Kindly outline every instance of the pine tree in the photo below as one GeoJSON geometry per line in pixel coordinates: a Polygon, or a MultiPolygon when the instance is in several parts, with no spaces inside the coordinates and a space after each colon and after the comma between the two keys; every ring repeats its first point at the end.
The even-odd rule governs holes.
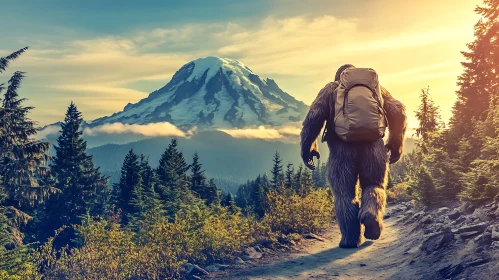
{"type": "Polygon", "coordinates": [[[177,148],[177,140],[173,139],[166,150],[162,155],[156,172],[158,176],[157,194],[159,194],[160,198],[165,204],[165,208],[170,216],[174,216],[177,211],[185,205],[190,203],[194,198],[188,187],[189,183],[187,173],[189,166],[185,161],[183,155],[177,148]]]}
{"type": "Polygon", "coordinates": [[[119,182],[113,186],[113,201],[115,204],[116,209],[121,209],[123,214],[122,221],[124,225],[128,224],[130,217],[137,213],[142,211],[144,207],[142,183],[140,163],[139,162],[139,157],[134,152],[132,148],[125,157],[121,170],[121,174],[119,182]]]}
{"type": "Polygon", "coordinates": [[[436,200],[436,196],[435,187],[432,176],[428,170],[425,166],[420,166],[418,170],[416,180],[412,184],[412,186],[417,198],[425,205],[432,205],[436,200]]]}
{"type": "Polygon", "coordinates": [[[326,163],[322,163],[321,165],[320,172],[320,182],[319,186],[322,186],[320,187],[325,188],[329,186],[328,180],[327,177],[327,170],[326,163]]]}
{"type": "Polygon", "coordinates": [[[145,202],[144,200],[145,206],[145,210],[154,212],[160,216],[164,213],[161,208],[162,204],[159,195],[155,192],[155,187],[157,184],[157,179],[156,175],[154,171],[151,167],[149,163],[147,158],[143,155],[141,155],[140,160],[140,173],[142,181],[142,186],[144,194],[145,202]]]}
{"type": "Polygon", "coordinates": [[[255,181],[252,187],[251,196],[251,198],[253,202],[253,209],[256,214],[260,217],[263,217],[265,213],[266,192],[265,190],[263,177],[259,175],[255,181]]]}
{"type": "Polygon", "coordinates": [[[221,191],[220,189],[215,182],[215,179],[211,178],[213,179],[210,179],[207,188],[207,192],[206,190],[207,196],[206,201],[208,205],[212,205],[220,204],[221,200],[221,191]]]}
{"type": "Polygon", "coordinates": [[[273,165],[271,173],[272,175],[271,184],[273,189],[276,190],[281,186],[281,184],[284,180],[283,168],[282,161],[278,152],[276,150],[276,152],[273,158],[273,165]]]}
{"type": "Polygon", "coordinates": [[[415,113],[417,118],[419,122],[419,126],[416,130],[416,136],[421,137],[424,142],[427,139],[428,135],[436,131],[440,128],[441,122],[439,113],[439,109],[434,103],[430,96],[429,92],[429,88],[421,90],[420,98],[421,102],[419,108],[415,113]]]}
{"type": "MultiPolygon", "coordinates": [[[[105,214],[109,192],[107,184],[107,178],[100,173],[99,168],[95,167],[92,160],[92,156],[86,155],[86,142],[82,137],[82,133],[80,127],[83,120],[81,115],[74,103],[71,103],[67,110],[65,119],[61,126],[60,135],[57,140],[57,145],[55,145],[56,155],[50,167],[55,180],[55,185],[60,192],[51,196],[45,205],[45,208],[40,217],[40,231],[41,237],[46,237],[52,235],[55,230],[65,225],[67,226],[81,223],[84,218],[88,215],[93,216],[105,214]]],[[[62,243],[66,243],[73,238],[71,230],[65,237],[61,236],[58,238],[62,243]]]]}
{"type": "Polygon", "coordinates": [[[314,183],[312,177],[312,175],[309,169],[308,168],[303,170],[303,176],[301,188],[299,194],[303,196],[307,195],[312,191],[314,187],[314,183]]]}
{"type": "MultiPolygon", "coordinates": [[[[12,224],[9,220],[6,215],[6,209],[4,206],[0,206],[0,278],[7,277],[4,279],[22,279],[20,278],[15,278],[16,271],[22,269],[22,265],[25,258],[26,257],[25,246],[16,246],[16,242],[12,232],[17,230],[12,228],[12,224]]],[[[6,196],[2,186],[1,177],[0,178],[0,205],[3,203],[6,196]]]]}
{"type": "Polygon", "coordinates": [[[236,196],[236,203],[238,207],[244,210],[249,207],[252,207],[254,203],[253,204],[252,197],[252,183],[248,179],[247,183],[244,184],[239,187],[236,196]]]}
{"type": "MultiPolygon", "coordinates": [[[[6,198],[2,204],[12,210],[12,214],[16,214],[15,220],[26,222],[29,217],[24,211],[30,211],[35,201],[40,201],[54,191],[47,182],[48,169],[44,165],[51,159],[47,154],[50,144],[35,139],[38,130],[35,122],[27,117],[33,107],[22,105],[27,99],[19,97],[18,90],[24,77],[25,72],[15,72],[9,81],[0,107],[0,175],[3,179],[3,186],[6,198]]],[[[5,57],[0,58],[0,73],[4,72],[10,62],[19,57],[28,48],[24,48],[5,57]]],[[[5,90],[4,84],[0,84],[0,93],[5,90]]]]}
{"type": "Polygon", "coordinates": [[[216,185],[214,181],[210,180],[209,184],[206,181],[206,177],[202,169],[202,165],[199,161],[199,157],[196,152],[193,157],[193,162],[191,166],[191,171],[192,173],[190,177],[190,189],[200,198],[206,201],[206,204],[209,205],[215,202],[219,201],[220,191],[216,185]]]}
{"type": "Polygon", "coordinates": [[[300,194],[302,190],[303,180],[303,167],[301,164],[296,171],[294,177],[294,187],[295,193],[300,194]]]}
{"type": "Polygon", "coordinates": [[[24,246],[13,247],[14,239],[11,233],[12,229],[8,227],[10,223],[5,213],[5,208],[1,207],[0,210],[0,278],[5,279],[22,279],[15,277],[16,272],[22,268],[23,262],[26,258],[26,247],[24,246]],[[14,248],[7,248],[12,247],[14,248]]]}
{"type": "Polygon", "coordinates": [[[224,206],[228,208],[231,213],[236,213],[238,210],[235,199],[232,193],[229,192],[224,198],[222,204],[224,206]]]}
{"type": "Polygon", "coordinates": [[[289,163],[287,166],[286,174],[286,178],[285,187],[288,189],[292,189],[294,185],[294,168],[293,164],[289,163]]]}
{"type": "Polygon", "coordinates": [[[496,0],[485,0],[482,6],[474,10],[482,17],[475,26],[475,41],[468,45],[468,51],[462,52],[467,61],[462,63],[464,70],[463,74],[459,78],[458,84],[460,88],[457,92],[458,99],[454,107],[454,114],[451,121],[456,138],[458,139],[462,137],[471,135],[470,128],[472,124],[470,120],[475,119],[484,120],[490,98],[490,93],[497,84],[499,72],[498,66],[499,60],[496,55],[498,47],[499,31],[497,27],[499,12],[499,6],[496,0]]]}

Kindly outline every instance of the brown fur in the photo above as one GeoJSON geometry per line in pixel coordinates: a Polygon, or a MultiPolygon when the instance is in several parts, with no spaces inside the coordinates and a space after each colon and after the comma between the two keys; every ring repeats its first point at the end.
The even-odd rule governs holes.
{"type": "MultiPolygon", "coordinates": [[[[389,134],[386,148],[382,139],[371,142],[344,142],[333,132],[327,133],[326,138],[330,152],[327,165],[328,173],[328,179],[332,187],[335,198],[335,209],[342,237],[339,247],[348,248],[354,248],[360,246],[364,240],[361,234],[363,223],[365,227],[364,236],[369,239],[378,239],[382,231],[383,225],[383,215],[386,203],[385,189],[388,163],[398,162],[403,150],[403,140],[407,125],[404,105],[392,97],[386,89],[382,88],[382,92],[384,99],[384,104],[389,126],[389,134]],[[361,201],[357,200],[356,187],[359,180],[362,191],[361,201]]],[[[334,112],[333,103],[331,99],[336,89],[336,83],[328,83],[319,93],[316,99],[312,104],[309,112],[303,124],[301,135],[301,154],[306,165],[313,169],[313,156],[318,156],[317,139],[325,122],[334,112]]],[[[345,69],[353,66],[342,66],[338,71],[337,76],[345,69]]],[[[334,131],[333,127],[328,131],[334,131]]]]}

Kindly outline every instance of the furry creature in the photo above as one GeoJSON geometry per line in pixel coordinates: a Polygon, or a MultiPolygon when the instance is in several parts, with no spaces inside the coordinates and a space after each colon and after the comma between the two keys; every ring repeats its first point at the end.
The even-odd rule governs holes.
{"type": "MultiPolygon", "coordinates": [[[[388,121],[389,136],[386,146],[382,138],[372,142],[344,142],[334,133],[334,123],[329,120],[326,128],[328,132],[325,136],[330,152],[327,167],[327,177],[332,187],[335,198],[335,210],[342,237],[339,246],[343,248],[355,248],[360,246],[365,238],[374,240],[380,237],[383,227],[383,215],[386,203],[386,195],[385,191],[388,167],[388,163],[395,163],[400,159],[403,149],[403,141],[407,124],[404,104],[393,98],[386,89],[381,88],[384,101],[384,107],[388,121]],[[360,182],[362,193],[360,202],[357,193],[356,182],[360,182]],[[362,237],[362,224],[364,228],[364,234],[362,237]]],[[[315,169],[313,157],[320,157],[318,149],[317,140],[325,121],[334,115],[334,105],[333,96],[338,83],[328,83],[319,93],[316,99],[312,104],[304,122],[301,134],[301,155],[307,168],[315,169]]],[[[355,66],[348,64],[339,68],[334,79],[337,81],[344,70],[355,66]]]]}

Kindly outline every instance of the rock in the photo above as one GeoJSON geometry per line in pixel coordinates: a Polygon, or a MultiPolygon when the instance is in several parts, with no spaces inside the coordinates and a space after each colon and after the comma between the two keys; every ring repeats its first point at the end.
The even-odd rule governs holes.
{"type": "Polygon", "coordinates": [[[473,240],[474,242],[475,243],[480,246],[487,246],[491,244],[492,242],[492,235],[490,232],[486,232],[478,236],[473,240]]]}
{"type": "Polygon", "coordinates": [[[307,234],[303,234],[303,237],[307,239],[313,239],[318,240],[322,242],[323,242],[327,241],[323,238],[315,234],[311,233],[305,233],[307,234]]]}
{"type": "Polygon", "coordinates": [[[254,247],[247,247],[249,248],[244,249],[243,254],[243,261],[244,259],[246,260],[255,259],[259,259],[262,257],[262,253],[261,252],[257,252],[254,247]]]}
{"type": "Polygon", "coordinates": [[[489,262],[490,260],[486,258],[482,258],[480,259],[474,260],[467,263],[467,266],[478,266],[489,262]]]}
{"type": "Polygon", "coordinates": [[[464,240],[466,240],[470,238],[474,237],[480,234],[482,232],[480,231],[473,231],[471,232],[466,232],[459,234],[459,237],[464,240]]]}
{"type": "Polygon", "coordinates": [[[391,213],[386,213],[383,217],[383,219],[387,219],[391,218],[391,213]]]}
{"type": "Polygon", "coordinates": [[[499,228],[498,226],[494,226],[492,229],[491,236],[492,240],[497,241],[499,241],[499,228]]]}
{"type": "Polygon", "coordinates": [[[473,217],[483,222],[485,222],[493,220],[495,215],[493,214],[495,213],[490,213],[489,210],[488,210],[484,208],[477,208],[473,213],[473,217]]]}
{"type": "Polygon", "coordinates": [[[481,223],[480,223],[469,225],[464,226],[457,229],[452,229],[452,232],[455,233],[459,234],[469,232],[477,231],[482,232],[487,228],[487,224],[483,222],[481,223]]]}
{"type": "Polygon", "coordinates": [[[234,261],[235,264],[245,264],[245,260],[244,262],[240,257],[237,257],[234,261]]]}
{"type": "Polygon", "coordinates": [[[424,229],[424,235],[432,234],[433,232],[433,230],[431,229],[424,229]]]}
{"type": "Polygon", "coordinates": [[[450,218],[448,219],[454,220],[460,217],[461,216],[461,212],[459,210],[455,210],[451,212],[447,215],[450,218]]]}
{"type": "Polygon", "coordinates": [[[263,251],[261,247],[259,246],[254,246],[253,248],[258,252],[264,253],[263,252],[263,251]]]}
{"type": "Polygon", "coordinates": [[[465,222],[467,220],[463,217],[459,217],[459,218],[452,222],[452,225],[455,227],[459,226],[465,222]]]}
{"type": "Polygon", "coordinates": [[[364,263],[361,263],[359,265],[362,267],[368,266],[364,263]]]}
{"type": "Polygon", "coordinates": [[[492,248],[495,249],[499,249],[499,241],[493,241],[491,245],[492,248]]]}
{"type": "Polygon", "coordinates": [[[218,270],[225,270],[230,268],[230,266],[228,265],[216,263],[212,264],[218,268],[218,270]]]}
{"type": "Polygon", "coordinates": [[[465,202],[460,208],[460,212],[464,213],[469,214],[473,213],[476,208],[476,206],[471,203],[467,202],[465,202]]]}
{"type": "Polygon", "coordinates": [[[461,273],[462,272],[464,267],[463,266],[460,262],[459,264],[452,264],[445,267],[439,270],[440,275],[445,279],[449,279],[454,277],[461,273]]]}
{"type": "Polygon", "coordinates": [[[426,216],[421,222],[421,223],[426,224],[431,224],[433,221],[431,217],[432,216],[426,216]]]}
{"type": "Polygon", "coordinates": [[[191,276],[192,275],[200,276],[201,275],[207,275],[209,274],[206,270],[202,268],[197,265],[189,263],[187,263],[183,266],[185,267],[187,271],[187,275],[191,276]]]}
{"type": "Polygon", "coordinates": [[[438,209],[436,213],[436,215],[443,215],[443,214],[448,212],[449,210],[449,208],[447,207],[442,207],[438,209]]]}
{"type": "Polygon", "coordinates": [[[421,246],[421,250],[429,254],[441,248],[453,240],[453,234],[450,232],[439,232],[441,233],[434,234],[427,237],[426,237],[421,246]]]}
{"type": "Polygon", "coordinates": [[[188,278],[188,279],[193,280],[202,280],[202,278],[196,275],[190,275],[188,278]]]}
{"type": "Polygon", "coordinates": [[[210,272],[214,272],[220,269],[216,266],[214,265],[210,265],[206,267],[205,266],[205,270],[210,273],[210,272]]]}

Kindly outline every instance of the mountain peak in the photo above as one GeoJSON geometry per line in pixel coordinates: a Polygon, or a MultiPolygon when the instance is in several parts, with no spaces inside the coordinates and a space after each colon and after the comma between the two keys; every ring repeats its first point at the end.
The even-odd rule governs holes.
{"type": "Polygon", "coordinates": [[[118,122],[131,124],[136,123],[170,122],[182,128],[188,129],[195,126],[205,128],[225,128],[266,125],[282,125],[288,122],[301,120],[308,107],[285,92],[271,79],[262,79],[249,68],[239,61],[220,57],[211,56],[191,61],[182,66],[165,86],[153,92],[147,97],[135,104],[127,104],[123,111],[93,121],[90,125],[118,122]]]}

